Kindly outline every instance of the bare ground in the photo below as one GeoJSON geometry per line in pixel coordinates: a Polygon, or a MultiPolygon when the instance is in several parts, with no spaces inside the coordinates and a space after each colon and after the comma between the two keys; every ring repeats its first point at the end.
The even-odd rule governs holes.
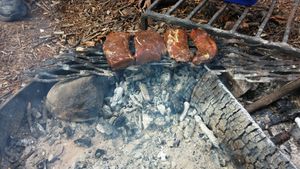
{"type": "Polygon", "coordinates": [[[136,0],[126,0],[120,1],[114,0],[110,1],[104,0],[97,1],[93,0],[83,1],[78,0],[70,1],[60,1],[38,0],[33,3],[30,15],[25,20],[16,22],[8,23],[1,22],[0,27],[0,104],[6,100],[10,96],[15,93],[28,81],[24,75],[25,72],[37,67],[43,63],[47,59],[52,58],[62,49],[76,46],[76,45],[98,40],[112,30],[127,31],[132,32],[139,29],[139,15],[140,11],[136,0]]]}

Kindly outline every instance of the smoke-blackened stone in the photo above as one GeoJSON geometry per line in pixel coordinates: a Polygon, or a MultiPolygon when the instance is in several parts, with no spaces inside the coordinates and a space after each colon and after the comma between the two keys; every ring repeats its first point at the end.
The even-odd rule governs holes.
{"type": "Polygon", "coordinates": [[[97,149],[95,153],[95,158],[99,158],[104,155],[106,154],[106,150],[102,149],[97,149]]]}
{"type": "Polygon", "coordinates": [[[49,111],[53,113],[59,118],[65,120],[78,122],[82,122],[90,120],[96,119],[100,113],[101,115],[101,109],[103,104],[104,92],[107,88],[105,83],[101,77],[93,76],[86,76],[88,77],[83,77],[75,79],[70,80],[66,80],[59,82],[52,87],[47,96],[46,102],[46,106],[49,111]]]}
{"type": "Polygon", "coordinates": [[[74,141],[74,143],[81,147],[83,147],[88,148],[92,146],[91,138],[87,137],[84,137],[80,138],[74,141]]]}

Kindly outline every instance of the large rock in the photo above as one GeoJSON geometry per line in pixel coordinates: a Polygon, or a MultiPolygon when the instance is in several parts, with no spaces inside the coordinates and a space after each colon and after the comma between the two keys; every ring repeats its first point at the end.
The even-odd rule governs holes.
{"type": "Polygon", "coordinates": [[[103,113],[101,111],[103,103],[104,93],[107,89],[105,83],[101,77],[91,76],[86,77],[82,77],[77,79],[67,80],[59,82],[52,87],[47,96],[46,101],[46,106],[48,110],[53,113],[59,118],[65,120],[78,122],[82,122],[91,120],[95,119],[103,113]]]}

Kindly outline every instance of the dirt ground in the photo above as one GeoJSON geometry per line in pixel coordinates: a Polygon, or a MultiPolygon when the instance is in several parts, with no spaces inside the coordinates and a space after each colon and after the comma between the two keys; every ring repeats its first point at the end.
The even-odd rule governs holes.
{"type": "Polygon", "coordinates": [[[78,0],[64,1],[37,0],[33,2],[31,12],[25,20],[16,22],[7,23],[1,22],[0,27],[0,104],[6,100],[10,96],[15,93],[29,81],[23,74],[41,65],[46,60],[53,57],[63,49],[73,47],[81,43],[86,44],[92,41],[96,41],[112,30],[125,30],[131,32],[139,29],[139,14],[141,10],[138,6],[137,0],[125,0],[121,1],[113,0],[103,0],[97,1],[93,0],[83,1],[78,0]]]}

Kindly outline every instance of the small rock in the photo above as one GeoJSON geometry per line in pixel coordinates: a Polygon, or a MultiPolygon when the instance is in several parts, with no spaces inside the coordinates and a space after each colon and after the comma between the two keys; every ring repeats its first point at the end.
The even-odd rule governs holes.
{"type": "Polygon", "coordinates": [[[229,87],[230,87],[233,95],[237,98],[243,95],[249,90],[252,88],[253,88],[253,83],[250,83],[245,80],[241,80],[235,79],[234,74],[233,72],[227,72],[229,73],[225,73],[225,77],[226,76],[228,80],[231,84],[229,87]]]}
{"type": "Polygon", "coordinates": [[[102,109],[103,115],[103,117],[107,119],[108,118],[112,117],[113,113],[111,109],[108,105],[103,105],[102,109]]]}
{"type": "Polygon", "coordinates": [[[34,124],[36,125],[37,130],[41,135],[45,135],[46,133],[46,131],[42,125],[38,123],[34,124]]]}
{"type": "Polygon", "coordinates": [[[75,130],[74,130],[69,126],[67,126],[63,128],[64,133],[66,134],[67,138],[72,138],[74,136],[75,132],[75,130]]]}
{"type": "Polygon", "coordinates": [[[106,154],[106,150],[102,149],[97,149],[95,153],[95,158],[99,158],[106,154]]]}
{"type": "Polygon", "coordinates": [[[124,116],[121,116],[117,117],[113,124],[114,126],[118,128],[121,127],[125,126],[127,121],[127,118],[124,116]]]}
{"type": "Polygon", "coordinates": [[[74,143],[81,147],[83,147],[88,148],[92,146],[92,143],[90,138],[88,137],[83,137],[81,138],[80,138],[74,141],[74,143]]]}
{"type": "Polygon", "coordinates": [[[41,113],[37,110],[33,111],[32,110],[32,114],[35,119],[38,119],[42,117],[41,113]]]}
{"type": "Polygon", "coordinates": [[[42,160],[36,164],[36,168],[39,169],[45,169],[47,165],[47,159],[43,159],[45,160],[42,160]]]}
{"type": "Polygon", "coordinates": [[[96,130],[101,133],[104,134],[109,135],[113,134],[114,130],[113,126],[109,123],[103,120],[96,125],[96,130]]]}
{"type": "Polygon", "coordinates": [[[73,169],[86,169],[87,167],[87,162],[79,161],[78,160],[75,164],[75,168],[73,169]]]}
{"type": "Polygon", "coordinates": [[[192,117],[196,115],[198,112],[196,109],[192,108],[190,108],[188,112],[188,115],[192,117]]]}
{"type": "Polygon", "coordinates": [[[47,161],[52,161],[54,159],[54,155],[52,154],[50,154],[47,159],[49,160],[47,161]]]}

